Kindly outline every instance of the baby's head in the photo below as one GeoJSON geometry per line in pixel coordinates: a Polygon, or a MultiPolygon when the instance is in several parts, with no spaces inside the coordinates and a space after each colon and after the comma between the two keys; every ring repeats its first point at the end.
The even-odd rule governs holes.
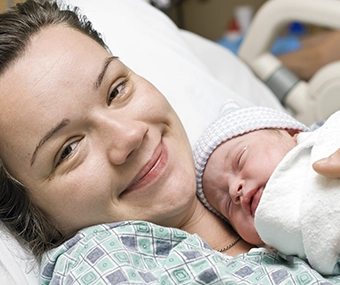
{"type": "Polygon", "coordinates": [[[283,112],[264,107],[257,107],[241,108],[232,101],[228,101],[223,107],[217,120],[211,124],[199,139],[194,151],[197,185],[197,195],[205,206],[211,211],[229,221],[242,238],[253,244],[258,244],[262,243],[254,227],[254,214],[264,188],[269,178],[281,160],[296,144],[296,134],[302,131],[308,131],[308,128],[283,112]]]}

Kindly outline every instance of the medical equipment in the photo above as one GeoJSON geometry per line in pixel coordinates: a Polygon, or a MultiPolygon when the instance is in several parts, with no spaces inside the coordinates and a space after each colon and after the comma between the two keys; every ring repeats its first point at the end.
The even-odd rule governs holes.
{"type": "Polygon", "coordinates": [[[340,24],[339,20],[340,14],[340,2],[335,0],[276,0],[266,2],[256,14],[239,50],[239,57],[245,61],[259,78],[267,85],[284,105],[292,109],[295,117],[302,122],[306,124],[310,124],[316,121],[325,120],[334,112],[340,109],[340,61],[334,62],[323,67],[307,82],[299,79],[293,73],[283,66],[279,59],[270,53],[270,48],[275,38],[284,26],[293,21],[299,21],[308,24],[334,29],[340,29],[340,24]]]}

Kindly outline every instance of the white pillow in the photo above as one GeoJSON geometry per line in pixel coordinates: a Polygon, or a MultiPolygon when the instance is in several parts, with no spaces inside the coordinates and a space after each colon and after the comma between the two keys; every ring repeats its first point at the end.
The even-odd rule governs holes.
{"type": "Polygon", "coordinates": [[[228,88],[232,90],[242,97],[246,99],[254,105],[270,107],[276,109],[286,112],[286,111],[277,98],[267,86],[255,76],[250,68],[230,51],[222,46],[189,31],[182,30],[181,33],[183,37],[190,46],[199,59],[204,63],[214,77],[228,88]]]}
{"type": "Polygon", "coordinates": [[[32,256],[22,249],[20,245],[6,230],[0,221],[0,284],[9,285],[15,285],[38,284],[39,267],[32,256]]]}

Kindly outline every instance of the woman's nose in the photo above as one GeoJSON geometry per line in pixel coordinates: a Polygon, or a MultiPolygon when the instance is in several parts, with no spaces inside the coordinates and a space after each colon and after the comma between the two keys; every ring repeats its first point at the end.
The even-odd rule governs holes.
{"type": "Polygon", "coordinates": [[[235,181],[230,189],[230,196],[233,202],[236,204],[240,202],[240,197],[242,196],[242,192],[244,188],[244,181],[242,180],[238,180],[236,181],[235,181]]]}
{"type": "Polygon", "coordinates": [[[115,165],[120,165],[124,164],[128,157],[136,150],[141,146],[149,130],[149,126],[145,123],[140,121],[132,120],[116,120],[110,124],[110,128],[107,130],[109,133],[109,140],[107,144],[107,152],[110,162],[115,165]]]}

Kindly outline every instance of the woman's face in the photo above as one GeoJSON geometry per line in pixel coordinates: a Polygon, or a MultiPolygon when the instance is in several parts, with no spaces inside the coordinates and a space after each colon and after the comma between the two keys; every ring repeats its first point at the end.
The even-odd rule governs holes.
{"type": "Polygon", "coordinates": [[[45,212],[61,231],[68,233],[93,224],[133,219],[141,219],[165,225],[176,226],[192,206],[195,195],[195,177],[191,149],[184,130],[175,112],[159,91],[147,81],[134,73],[97,43],[82,33],[63,26],[47,27],[34,37],[23,55],[0,78],[1,91],[0,96],[1,105],[0,130],[1,134],[0,149],[1,158],[9,173],[27,187],[32,201],[45,212]]]}

